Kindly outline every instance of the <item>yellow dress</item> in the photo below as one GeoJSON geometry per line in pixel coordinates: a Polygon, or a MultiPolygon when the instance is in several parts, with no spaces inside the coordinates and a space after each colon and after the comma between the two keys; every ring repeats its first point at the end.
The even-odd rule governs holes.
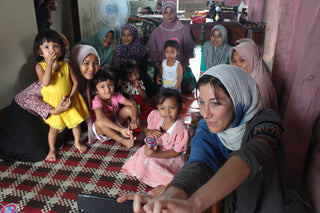
{"type": "MultiPolygon", "coordinates": [[[[61,130],[67,127],[70,129],[75,127],[86,119],[90,117],[89,111],[83,98],[79,92],[77,91],[72,100],[71,106],[67,111],[62,113],[58,115],[51,115],[46,119],[43,120],[52,127],[56,129],[61,130]]],[[[68,97],[71,91],[72,87],[72,83],[69,72],[69,67],[67,62],[63,61],[60,64],[60,71],[58,72],[52,71],[52,76],[50,85],[46,87],[42,85],[41,93],[42,93],[44,101],[49,104],[53,107],[56,107],[62,98],[63,96],[68,97]]],[[[42,66],[43,70],[45,70],[46,62],[40,62],[39,64],[42,66]]]]}

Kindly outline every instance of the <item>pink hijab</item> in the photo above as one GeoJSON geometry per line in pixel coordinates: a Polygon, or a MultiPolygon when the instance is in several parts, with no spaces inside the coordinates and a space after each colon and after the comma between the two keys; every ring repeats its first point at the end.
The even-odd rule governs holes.
{"type": "Polygon", "coordinates": [[[242,57],[246,61],[248,69],[249,74],[254,78],[259,87],[260,92],[262,101],[264,107],[273,109],[278,113],[278,108],[277,97],[275,89],[270,77],[270,75],[264,63],[259,47],[255,44],[248,42],[244,42],[235,47],[232,48],[230,56],[232,57],[234,51],[237,51],[242,57]]]}
{"type": "Polygon", "coordinates": [[[165,11],[170,6],[175,14],[175,20],[173,22],[169,23],[167,22],[163,19],[162,23],[158,26],[161,28],[165,30],[171,31],[175,31],[180,29],[184,26],[180,20],[178,19],[176,11],[176,4],[172,1],[165,1],[162,7],[162,16],[164,15],[165,11]]]}

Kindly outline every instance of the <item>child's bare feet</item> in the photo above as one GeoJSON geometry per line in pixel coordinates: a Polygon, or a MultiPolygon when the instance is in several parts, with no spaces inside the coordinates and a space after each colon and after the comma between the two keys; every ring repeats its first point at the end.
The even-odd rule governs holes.
{"type": "Polygon", "coordinates": [[[50,150],[45,160],[48,161],[52,162],[55,161],[56,161],[56,152],[54,150],[50,150]]]}
{"type": "Polygon", "coordinates": [[[149,192],[151,195],[162,195],[165,190],[167,186],[165,185],[159,185],[153,189],[149,192]]]}
{"type": "Polygon", "coordinates": [[[75,142],[75,146],[78,150],[81,154],[82,153],[86,151],[87,151],[87,146],[85,145],[80,142],[75,142]]]}
{"type": "Polygon", "coordinates": [[[130,139],[124,138],[123,141],[120,141],[122,144],[128,148],[132,148],[135,140],[136,140],[136,137],[132,137],[134,138],[128,138],[130,139]]]}

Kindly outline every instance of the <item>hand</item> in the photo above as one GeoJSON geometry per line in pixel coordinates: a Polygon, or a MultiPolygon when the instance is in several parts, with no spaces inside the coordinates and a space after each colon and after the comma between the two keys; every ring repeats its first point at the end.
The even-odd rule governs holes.
{"type": "Polygon", "coordinates": [[[57,56],[55,51],[51,51],[47,53],[46,56],[45,58],[44,56],[45,62],[49,65],[53,65],[56,60],[57,60],[57,56]]]}
{"type": "Polygon", "coordinates": [[[151,201],[155,197],[153,196],[144,194],[136,193],[134,194],[125,194],[116,199],[118,203],[122,203],[128,200],[133,200],[133,210],[135,213],[144,212],[143,209],[143,205],[151,201]]]}
{"type": "Polygon", "coordinates": [[[133,82],[133,85],[137,90],[140,89],[140,85],[139,80],[137,80],[133,82]]]}
{"type": "Polygon", "coordinates": [[[151,148],[147,145],[145,145],[144,150],[146,155],[150,157],[155,157],[157,152],[158,146],[157,144],[156,146],[151,148]]]}
{"type": "Polygon", "coordinates": [[[71,100],[70,102],[69,98],[63,97],[60,101],[56,107],[53,111],[54,112],[49,112],[54,115],[60,114],[68,110],[71,104],[71,100]]]}
{"type": "Polygon", "coordinates": [[[163,84],[162,83],[162,77],[158,75],[156,78],[156,81],[157,85],[163,84]]]}
{"type": "Polygon", "coordinates": [[[125,137],[129,138],[133,138],[133,134],[131,130],[128,128],[124,128],[122,129],[121,129],[120,133],[125,137]]]}
{"type": "Polygon", "coordinates": [[[151,129],[147,129],[145,132],[146,136],[149,136],[154,138],[159,137],[163,135],[163,132],[159,130],[151,129]]]}
{"type": "Polygon", "coordinates": [[[170,199],[164,198],[162,195],[161,199],[157,199],[154,203],[155,204],[151,206],[151,204],[146,205],[142,208],[148,212],[152,212],[156,213],[165,212],[171,213],[169,212],[180,213],[197,213],[202,211],[197,210],[195,204],[189,200],[175,199],[170,199]]]}

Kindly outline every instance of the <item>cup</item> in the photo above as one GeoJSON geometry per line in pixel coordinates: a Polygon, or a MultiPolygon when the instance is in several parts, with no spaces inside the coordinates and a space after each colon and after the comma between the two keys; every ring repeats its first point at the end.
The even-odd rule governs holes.
{"type": "Polygon", "coordinates": [[[159,138],[155,138],[148,136],[144,139],[144,142],[151,148],[155,147],[157,145],[159,138]]]}

